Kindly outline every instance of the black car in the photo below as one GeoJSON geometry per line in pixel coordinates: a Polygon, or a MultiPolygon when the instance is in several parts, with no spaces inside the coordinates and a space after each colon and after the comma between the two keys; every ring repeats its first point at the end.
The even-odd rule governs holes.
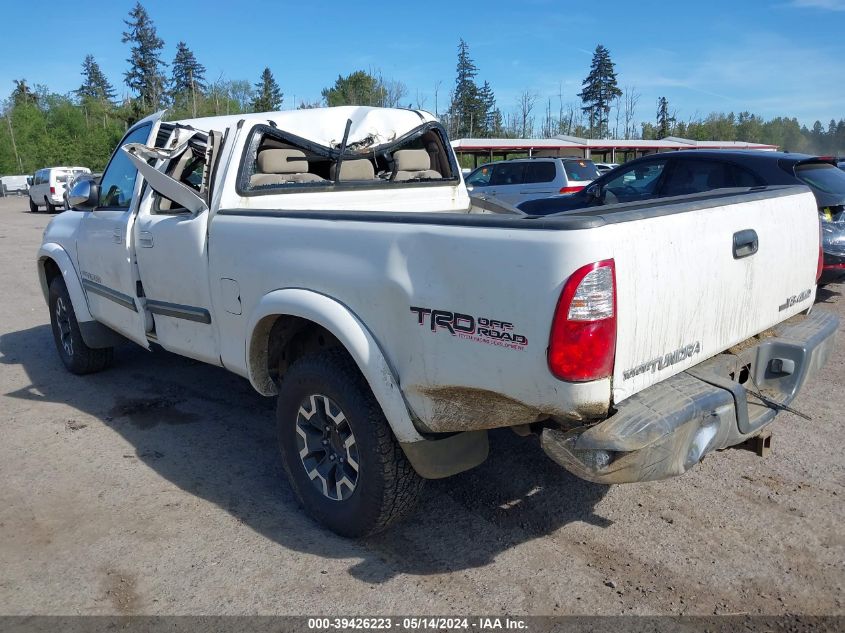
{"type": "Polygon", "coordinates": [[[690,150],[655,154],[631,161],[603,175],[580,192],[524,202],[517,207],[527,215],[543,215],[604,205],[699,193],[722,188],[745,188],[775,185],[805,184],[814,193],[822,220],[824,267],[821,283],[828,283],[845,275],[845,172],[839,169],[835,160],[800,154],[758,151],[690,150]]]}

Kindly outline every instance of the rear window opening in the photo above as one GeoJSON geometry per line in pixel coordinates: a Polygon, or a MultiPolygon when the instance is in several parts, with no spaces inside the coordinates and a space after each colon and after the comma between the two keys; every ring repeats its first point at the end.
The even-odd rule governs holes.
{"type": "Polygon", "coordinates": [[[355,187],[394,186],[416,183],[439,183],[456,180],[457,170],[440,124],[429,122],[391,143],[375,145],[375,139],[370,137],[349,143],[343,152],[340,147],[325,147],[285,133],[270,126],[260,126],[254,129],[241,168],[238,190],[244,193],[275,193],[292,190],[324,189],[339,186],[355,187]]]}

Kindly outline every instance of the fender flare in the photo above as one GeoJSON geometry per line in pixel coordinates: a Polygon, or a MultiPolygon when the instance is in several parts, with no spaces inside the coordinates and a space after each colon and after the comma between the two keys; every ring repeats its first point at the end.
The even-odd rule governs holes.
{"type": "Polygon", "coordinates": [[[70,297],[77,320],[80,323],[94,320],[90,312],[84,292],[79,277],[71,259],[67,252],[61,245],[54,243],[43,243],[39,249],[37,266],[40,283],[45,302],[49,303],[49,288],[44,264],[46,259],[50,259],[56,263],[62,275],[70,297]]]}
{"type": "Polygon", "coordinates": [[[54,243],[45,243],[40,247],[37,262],[39,280],[45,301],[49,306],[49,289],[44,261],[50,259],[57,265],[65,283],[80,330],[83,341],[91,348],[106,348],[125,342],[125,338],[118,333],[99,322],[91,315],[85,294],[71,258],[67,252],[61,245],[54,243]]]}
{"type": "Polygon", "coordinates": [[[270,379],[266,365],[267,338],[273,323],[278,316],[294,316],[306,319],[323,327],[336,337],[355,361],[382,409],[398,441],[402,443],[417,442],[425,439],[417,431],[412,421],[410,410],[403,396],[396,375],[372,334],[355,314],[346,306],[332,298],[314,291],[300,288],[287,288],[273,291],[263,296],[249,318],[246,354],[248,377],[254,388],[263,395],[274,395],[279,391],[270,379]]]}

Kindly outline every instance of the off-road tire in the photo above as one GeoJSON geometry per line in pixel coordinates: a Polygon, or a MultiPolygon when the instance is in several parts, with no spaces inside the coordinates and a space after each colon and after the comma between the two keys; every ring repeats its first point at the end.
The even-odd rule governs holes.
{"type": "Polygon", "coordinates": [[[66,368],[72,373],[82,375],[98,372],[111,365],[113,358],[113,348],[90,348],[84,342],[66,286],[61,276],[56,276],[49,285],[49,305],[52,331],[55,344],[59,355],[66,368]]]}
{"type": "Polygon", "coordinates": [[[29,208],[31,213],[38,213],[39,209],[38,205],[33,201],[31,197],[29,199],[29,208]]]}
{"type": "Polygon", "coordinates": [[[383,530],[407,513],[415,504],[424,482],[411,466],[394,436],[381,409],[359,369],[343,349],[329,349],[302,357],[287,369],[281,384],[277,407],[277,429],[282,462],[294,494],[309,515],[333,531],[345,537],[363,537],[383,530]],[[297,421],[302,404],[313,394],[329,398],[340,408],[354,436],[358,462],[357,482],[350,496],[344,500],[329,499],[312,481],[300,456],[297,441],[297,421]]]}
{"type": "Polygon", "coordinates": [[[56,209],[56,206],[50,203],[50,202],[45,196],[45,204],[47,213],[51,214],[55,213],[56,209]]]}

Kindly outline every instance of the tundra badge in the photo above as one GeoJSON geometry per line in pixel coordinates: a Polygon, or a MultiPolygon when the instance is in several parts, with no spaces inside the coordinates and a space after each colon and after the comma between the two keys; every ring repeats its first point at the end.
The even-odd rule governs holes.
{"type": "Polygon", "coordinates": [[[779,311],[783,311],[809,298],[812,293],[811,289],[807,289],[797,295],[794,295],[787,298],[783,304],[779,306],[779,311]]]}

